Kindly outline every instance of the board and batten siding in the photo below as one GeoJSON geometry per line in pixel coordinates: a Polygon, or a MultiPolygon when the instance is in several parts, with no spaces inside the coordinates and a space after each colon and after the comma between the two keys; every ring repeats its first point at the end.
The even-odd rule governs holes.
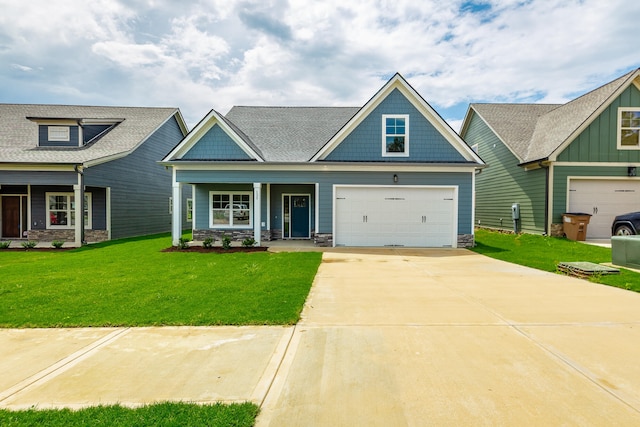
{"type": "Polygon", "coordinates": [[[465,162],[464,158],[447,140],[415,107],[398,89],[394,89],[324,160],[329,161],[369,161],[402,163],[403,162],[465,162]],[[408,141],[409,157],[383,157],[382,152],[382,131],[383,127],[382,114],[397,115],[409,115],[408,141]]]}
{"type": "Polygon", "coordinates": [[[545,233],[545,201],[546,169],[526,170],[518,165],[519,161],[478,115],[474,113],[464,137],[470,145],[478,144],[478,153],[488,166],[476,178],[476,225],[496,229],[513,230],[513,224],[511,206],[515,203],[520,204],[520,222],[519,231],[537,234],[545,233]]]}
{"type": "Polygon", "coordinates": [[[618,107],[640,107],[640,91],[633,85],[631,85],[618,97],[583,131],[557,157],[557,161],[562,162],[625,162],[629,163],[640,162],[640,150],[617,150],[618,114],[618,107]]]}
{"type": "MultiPolygon", "coordinates": [[[[332,233],[333,209],[333,185],[394,185],[392,172],[378,172],[292,171],[247,171],[243,170],[225,171],[211,171],[177,170],[177,181],[196,185],[196,219],[198,228],[204,225],[208,228],[208,192],[214,187],[204,184],[215,184],[215,188],[236,188],[228,184],[245,184],[239,187],[252,192],[252,182],[269,183],[273,186],[277,184],[319,184],[319,228],[316,233],[332,233]]],[[[472,183],[473,177],[471,172],[428,172],[424,173],[410,172],[397,172],[399,185],[425,185],[458,186],[458,234],[472,234],[472,183]]],[[[266,202],[263,196],[262,218],[266,218],[266,202]]],[[[266,195],[264,184],[262,191],[266,195]]]]}
{"type": "MultiPolygon", "coordinates": [[[[184,137],[175,118],[171,117],[161,127],[133,152],[124,157],[85,169],[85,186],[111,187],[111,235],[113,239],[151,234],[170,231],[171,227],[171,217],[169,209],[169,201],[172,194],[172,172],[157,163],[184,137]]],[[[190,186],[185,186],[183,190],[182,212],[186,212],[186,198],[190,197],[190,186]]]]}

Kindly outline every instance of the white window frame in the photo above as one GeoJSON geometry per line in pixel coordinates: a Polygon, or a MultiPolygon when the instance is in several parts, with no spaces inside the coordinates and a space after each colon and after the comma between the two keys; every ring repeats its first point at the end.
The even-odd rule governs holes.
{"type": "Polygon", "coordinates": [[[50,125],[47,126],[48,134],[48,141],[66,142],[70,142],[70,126],[58,126],[50,125]]]}
{"type": "MultiPolygon", "coordinates": [[[[75,223],[72,224],[72,214],[75,210],[73,205],[75,194],[71,192],[45,192],[46,202],[46,219],[47,229],[75,229],[75,223]],[[67,207],[66,211],[68,220],[66,225],[61,225],[51,224],[51,212],[49,200],[50,196],[62,196],[67,198],[67,207]]],[[[85,229],[92,229],[92,200],[91,193],[84,193],[84,195],[87,200],[87,220],[84,226],[85,229]]],[[[84,209],[83,211],[83,218],[84,216],[84,209]]]]}
{"type": "Polygon", "coordinates": [[[393,115],[387,114],[382,116],[382,157],[409,157],[409,115],[403,114],[398,115],[398,114],[393,115]],[[404,119],[405,123],[405,130],[404,134],[391,134],[387,134],[386,129],[386,125],[387,119],[399,119],[397,118],[404,119]],[[387,152],[387,145],[386,141],[388,136],[399,136],[402,135],[404,138],[404,152],[387,152]]]}
{"type": "Polygon", "coordinates": [[[187,198],[186,201],[186,221],[188,222],[192,222],[193,220],[193,199],[191,198],[187,198]]]}
{"type": "Polygon", "coordinates": [[[623,130],[626,129],[637,130],[640,134],[640,126],[626,127],[622,127],[622,116],[624,112],[640,112],[640,107],[618,107],[617,127],[616,125],[617,133],[617,148],[620,150],[640,150],[640,136],[639,139],[639,143],[635,145],[622,145],[622,140],[621,136],[623,130]]]}
{"type": "Polygon", "coordinates": [[[253,215],[254,209],[253,192],[249,191],[209,191],[209,227],[213,229],[244,229],[253,228],[253,215]],[[229,224],[214,224],[213,205],[213,195],[228,195],[230,201],[229,205],[231,206],[228,213],[229,220],[229,224]],[[232,207],[233,203],[233,195],[248,195],[249,197],[248,203],[249,215],[249,224],[234,224],[233,209],[232,207]]]}

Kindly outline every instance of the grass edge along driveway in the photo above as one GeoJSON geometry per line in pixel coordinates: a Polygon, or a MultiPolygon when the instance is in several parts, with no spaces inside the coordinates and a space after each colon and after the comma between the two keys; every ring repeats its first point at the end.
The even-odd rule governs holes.
{"type": "MultiPolygon", "coordinates": [[[[470,250],[477,253],[501,260],[550,272],[556,272],[558,262],[573,262],[584,261],[599,264],[611,262],[611,249],[566,239],[529,234],[510,234],[491,231],[484,229],[476,229],[475,234],[476,246],[470,250]]],[[[640,292],[640,274],[621,267],[619,275],[594,275],[589,280],[596,283],[617,287],[636,292],[640,292]]]]}
{"type": "Polygon", "coordinates": [[[189,325],[196,326],[223,325],[289,325],[297,322],[321,260],[321,252],[272,253],[266,252],[220,254],[184,252],[161,252],[171,245],[170,237],[164,234],[102,243],[67,251],[0,251],[0,327],[8,328],[41,327],[72,327],[189,325]]]}

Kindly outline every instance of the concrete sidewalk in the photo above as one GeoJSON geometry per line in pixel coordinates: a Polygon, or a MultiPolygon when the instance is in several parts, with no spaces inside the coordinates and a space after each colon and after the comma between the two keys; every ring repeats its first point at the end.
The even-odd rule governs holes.
{"type": "Polygon", "coordinates": [[[464,250],[342,249],[326,252],[297,327],[132,328],[91,328],[60,330],[0,330],[0,407],[14,409],[30,407],[67,407],[119,403],[133,406],[157,401],[180,400],[201,403],[251,401],[262,407],[257,426],[312,426],[533,425],[640,425],[640,294],[497,261],[464,250]]]}

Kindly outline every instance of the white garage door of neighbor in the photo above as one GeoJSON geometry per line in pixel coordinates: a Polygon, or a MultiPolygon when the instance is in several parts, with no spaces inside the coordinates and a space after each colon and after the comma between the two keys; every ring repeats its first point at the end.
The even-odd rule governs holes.
{"type": "Polygon", "coordinates": [[[611,226],[615,216],[625,213],[636,211],[640,211],[640,180],[611,180],[571,179],[569,183],[569,212],[580,212],[592,215],[588,224],[586,237],[594,239],[611,237],[611,226]]]}
{"type": "Polygon", "coordinates": [[[457,243],[457,187],[415,187],[403,186],[380,187],[374,186],[366,187],[335,186],[335,218],[334,237],[336,246],[396,246],[419,247],[455,247],[457,243]]]}

